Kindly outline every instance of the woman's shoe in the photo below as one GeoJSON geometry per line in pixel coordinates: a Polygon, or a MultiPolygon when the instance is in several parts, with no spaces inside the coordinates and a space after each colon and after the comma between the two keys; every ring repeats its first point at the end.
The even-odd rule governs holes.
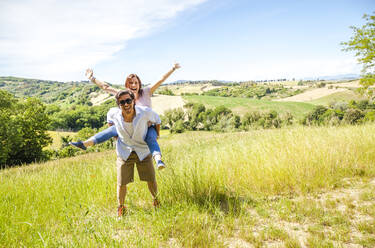
{"type": "Polygon", "coordinates": [[[83,143],[83,142],[79,140],[80,141],[74,142],[69,142],[69,146],[70,145],[77,148],[84,150],[86,150],[86,148],[83,143]]]}

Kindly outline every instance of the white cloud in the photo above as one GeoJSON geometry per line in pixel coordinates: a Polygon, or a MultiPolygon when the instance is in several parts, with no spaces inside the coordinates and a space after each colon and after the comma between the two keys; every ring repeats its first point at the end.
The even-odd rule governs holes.
{"type": "Polygon", "coordinates": [[[3,0],[0,4],[0,62],[0,75],[5,73],[40,78],[47,78],[61,80],[71,80],[73,75],[81,75],[84,68],[110,58],[117,52],[125,48],[127,41],[148,34],[164,24],[183,11],[201,3],[205,0],[111,0],[105,1],[95,0],[91,1],[69,0],[64,1],[54,0],[23,0],[19,1],[3,0]]]}
{"type": "MultiPolygon", "coordinates": [[[[290,60],[286,59],[282,60],[278,60],[258,61],[253,63],[245,64],[232,70],[232,75],[226,75],[233,78],[231,80],[246,80],[269,79],[288,78],[286,79],[297,78],[329,76],[354,73],[359,74],[361,67],[354,58],[343,56],[340,58],[334,58],[308,59],[290,60]]],[[[225,79],[230,81],[229,77],[225,79]]]]}

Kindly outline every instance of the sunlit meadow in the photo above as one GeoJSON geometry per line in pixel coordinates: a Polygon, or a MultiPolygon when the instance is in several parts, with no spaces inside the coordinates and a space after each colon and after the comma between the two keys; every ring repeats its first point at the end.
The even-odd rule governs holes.
{"type": "Polygon", "coordinates": [[[76,157],[0,170],[0,246],[9,247],[243,247],[251,244],[255,247],[275,245],[282,247],[330,247],[354,244],[370,247],[375,245],[375,182],[375,124],[360,126],[336,127],[296,127],[281,129],[231,133],[191,132],[175,135],[163,134],[160,141],[167,168],[157,173],[161,207],[155,211],[152,206],[152,200],[145,183],[139,181],[137,176],[136,183],[130,184],[126,204],[129,211],[125,217],[118,219],[116,215],[116,188],[115,151],[91,153],[76,157]],[[358,192],[358,199],[346,192],[358,192]]]}

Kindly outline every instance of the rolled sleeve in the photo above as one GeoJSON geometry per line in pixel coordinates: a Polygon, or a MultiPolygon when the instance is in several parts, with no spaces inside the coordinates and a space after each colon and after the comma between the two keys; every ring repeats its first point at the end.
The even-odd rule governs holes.
{"type": "Polygon", "coordinates": [[[150,121],[156,124],[161,124],[161,120],[159,116],[156,112],[152,111],[150,111],[149,114],[150,121]]]}

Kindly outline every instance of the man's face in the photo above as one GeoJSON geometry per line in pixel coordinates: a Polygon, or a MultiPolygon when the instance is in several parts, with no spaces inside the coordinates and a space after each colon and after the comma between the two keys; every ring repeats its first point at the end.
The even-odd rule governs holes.
{"type": "Polygon", "coordinates": [[[119,101],[120,108],[127,113],[131,113],[133,111],[134,107],[134,101],[129,94],[125,94],[120,96],[119,101]]]}

